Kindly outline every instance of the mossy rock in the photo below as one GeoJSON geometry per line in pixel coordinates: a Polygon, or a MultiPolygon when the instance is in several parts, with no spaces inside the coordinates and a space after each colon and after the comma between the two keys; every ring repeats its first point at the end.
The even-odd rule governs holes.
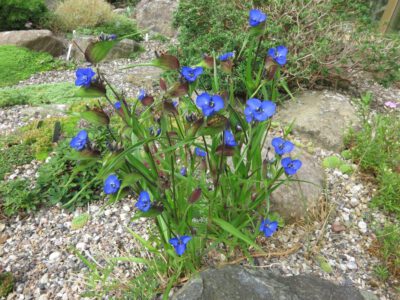
{"type": "Polygon", "coordinates": [[[339,158],[335,156],[329,156],[324,159],[322,164],[324,168],[331,168],[331,169],[335,168],[339,168],[343,163],[343,161],[339,158]]]}
{"type": "Polygon", "coordinates": [[[352,157],[351,151],[349,150],[345,150],[341,152],[341,156],[345,159],[351,159],[352,157]]]}
{"type": "Polygon", "coordinates": [[[339,170],[344,174],[350,174],[354,171],[352,166],[348,164],[343,164],[339,166],[339,170]]]}
{"type": "Polygon", "coordinates": [[[0,274],[0,297],[6,297],[7,295],[13,291],[14,285],[14,279],[13,275],[9,272],[5,272],[0,274]]]}

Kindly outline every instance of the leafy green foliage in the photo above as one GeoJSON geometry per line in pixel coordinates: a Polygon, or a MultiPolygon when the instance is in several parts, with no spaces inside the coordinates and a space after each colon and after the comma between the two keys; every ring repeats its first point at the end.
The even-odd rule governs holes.
{"type": "Polygon", "coordinates": [[[59,83],[55,84],[43,84],[12,88],[14,87],[0,88],[0,107],[4,107],[16,105],[28,104],[34,106],[45,104],[68,104],[84,100],[76,94],[76,90],[74,84],[70,83],[59,83]]]}
{"type": "Polygon", "coordinates": [[[9,138],[0,142],[0,181],[4,179],[5,174],[10,173],[14,170],[15,167],[20,166],[27,164],[32,161],[34,157],[33,157],[31,149],[29,145],[18,143],[9,138]]]}
{"type": "MultiPolygon", "coordinates": [[[[283,74],[287,79],[290,86],[303,85],[312,87],[317,84],[328,84],[335,85],[346,84],[346,71],[360,65],[362,69],[371,71],[381,83],[389,84],[400,79],[400,38],[395,36],[381,37],[371,23],[368,12],[369,8],[362,0],[351,4],[344,0],[330,1],[310,1],[305,8],[303,1],[292,1],[289,14],[286,0],[272,0],[270,1],[255,1],[255,5],[263,8],[268,14],[267,22],[270,35],[273,39],[268,36],[263,42],[261,46],[262,51],[280,44],[285,45],[289,50],[288,63],[283,74]],[[348,27],[350,18],[355,28],[348,27]]],[[[205,53],[210,54],[214,51],[220,53],[236,50],[238,54],[241,45],[244,40],[248,9],[252,2],[242,2],[234,0],[182,0],[179,5],[175,18],[174,23],[180,30],[179,36],[180,46],[176,51],[180,54],[184,64],[196,64],[196,58],[205,53]]]]}
{"type": "Polygon", "coordinates": [[[39,168],[37,182],[34,192],[41,196],[43,202],[49,205],[53,205],[57,203],[66,203],[85,187],[85,191],[79,194],[73,206],[81,206],[91,201],[95,201],[100,199],[101,181],[92,181],[99,169],[98,165],[91,165],[83,171],[79,171],[79,166],[82,166],[86,162],[79,163],[75,160],[70,160],[70,148],[67,142],[63,142],[54,150],[55,153],[50,160],[39,168]]]}
{"type": "Polygon", "coordinates": [[[323,166],[326,168],[339,168],[342,163],[342,160],[336,156],[328,156],[330,157],[326,157],[323,161],[323,166]]]}
{"type": "Polygon", "coordinates": [[[32,211],[38,208],[40,201],[38,197],[31,190],[29,186],[30,182],[28,180],[19,179],[0,183],[0,202],[6,215],[9,216],[13,215],[21,211],[32,211]]]}
{"type": "Polygon", "coordinates": [[[87,35],[100,35],[101,33],[110,34],[115,34],[118,38],[129,35],[128,39],[131,39],[135,41],[140,41],[144,39],[141,34],[138,30],[136,23],[131,19],[124,16],[115,16],[111,21],[101,25],[94,27],[86,27],[78,28],[76,32],[87,35]]]}
{"type": "Polygon", "coordinates": [[[377,230],[377,234],[379,255],[384,265],[378,269],[374,269],[381,278],[387,278],[391,274],[395,278],[400,278],[400,226],[391,223],[387,223],[383,228],[377,230]]]}
{"type": "Polygon", "coordinates": [[[398,137],[400,130],[400,120],[397,114],[391,114],[387,115],[376,115],[371,122],[364,122],[361,131],[356,132],[352,129],[347,136],[345,141],[350,151],[353,160],[359,164],[362,170],[369,172],[376,176],[378,187],[378,192],[371,202],[387,211],[400,215],[400,200],[399,196],[400,190],[400,141],[398,137]]]}
{"type": "Polygon", "coordinates": [[[1,273],[0,274],[0,297],[7,297],[8,294],[11,293],[14,287],[14,280],[15,282],[13,275],[9,272],[3,272],[1,273]]]}
{"type": "Polygon", "coordinates": [[[61,126],[61,135],[65,137],[66,136],[71,136],[74,131],[77,124],[78,118],[76,117],[53,117],[41,121],[37,121],[27,125],[19,129],[18,133],[15,137],[22,143],[30,146],[31,151],[35,158],[39,160],[43,160],[47,158],[49,153],[53,150],[53,136],[55,127],[57,122],[59,122],[61,126]]]}
{"type": "Polygon", "coordinates": [[[42,52],[36,52],[23,48],[10,45],[0,45],[0,87],[3,87],[17,84],[20,81],[27,79],[32,75],[39,72],[57,69],[65,69],[71,67],[71,64],[67,64],[60,60],[54,59],[50,54],[42,52]]]}
{"type": "Polygon", "coordinates": [[[34,25],[38,25],[41,19],[41,18],[45,17],[47,10],[45,5],[44,0],[31,0],[27,1],[23,0],[2,0],[0,7],[0,31],[14,30],[21,29],[26,29],[25,24],[31,21],[34,25]]]}

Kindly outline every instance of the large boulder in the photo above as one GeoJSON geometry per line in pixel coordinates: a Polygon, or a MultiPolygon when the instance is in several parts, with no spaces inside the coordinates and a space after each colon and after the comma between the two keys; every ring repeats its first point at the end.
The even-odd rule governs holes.
{"type": "Polygon", "coordinates": [[[326,280],[310,275],[303,275],[288,277],[283,277],[266,270],[258,269],[246,268],[242,266],[226,266],[219,269],[208,269],[202,272],[183,286],[172,298],[174,300],[217,300],[221,299],[238,300],[246,299],[257,300],[273,299],[286,300],[311,300],[330,299],[363,300],[371,299],[375,300],[379,299],[370,293],[361,293],[355,288],[351,286],[340,286],[326,280]]]}
{"type": "Polygon", "coordinates": [[[311,140],[317,146],[330,150],[338,152],[344,148],[343,139],[345,131],[351,126],[359,127],[359,120],[357,116],[355,108],[351,105],[349,97],[344,95],[329,91],[318,92],[314,91],[307,91],[297,97],[296,100],[286,102],[275,117],[276,120],[288,124],[294,121],[293,133],[303,136],[311,140]]]}
{"type": "MultiPolygon", "coordinates": [[[[291,177],[291,181],[284,184],[272,192],[270,200],[271,210],[278,213],[288,222],[294,222],[305,218],[307,214],[317,207],[320,202],[320,198],[325,184],[325,173],[319,162],[302,148],[297,147],[291,152],[291,157],[302,161],[302,166],[298,172],[293,176],[291,177]]],[[[263,151],[266,156],[268,147],[271,147],[271,138],[269,138],[263,151]]],[[[274,158],[274,151],[268,151],[269,160],[274,158]]],[[[284,179],[287,175],[283,175],[281,179],[284,179]]]]}
{"type": "MultiPolygon", "coordinates": [[[[132,54],[140,49],[139,43],[129,39],[124,39],[117,43],[114,47],[110,52],[105,59],[107,61],[124,58],[129,58],[132,54]]],[[[83,37],[78,37],[74,39],[75,43],[73,46],[71,53],[72,57],[77,61],[85,61],[84,55],[81,51],[85,51],[89,44],[93,41],[95,41],[95,38],[91,36],[81,36],[83,37]]]]}
{"type": "Polygon", "coordinates": [[[161,34],[169,37],[173,37],[177,34],[172,25],[173,14],[176,9],[178,5],[179,0],[141,0],[135,8],[136,15],[135,16],[139,27],[147,29],[161,34]]]}
{"type": "Polygon", "coordinates": [[[14,31],[0,32],[0,45],[12,45],[24,47],[37,51],[47,52],[56,57],[62,55],[66,48],[63,40],[55,36],[51,31],[47,30],[22,30],[20,31],[14,31]]]}

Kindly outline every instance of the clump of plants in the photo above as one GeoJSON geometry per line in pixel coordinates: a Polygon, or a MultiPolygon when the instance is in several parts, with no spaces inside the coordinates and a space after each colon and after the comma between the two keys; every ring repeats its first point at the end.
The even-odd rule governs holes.
{"type": "Polygon", "coordinates": [[[44,84],[32,85],[21,87],[6,87],[0,89],[0,107],[7,107],[17,105],[22,105],[27,104],[32,106],[36,106],[46,104],[71,104],[82,100],[83,99],[75,95],[76,92],[73,85],[69,83],[57,83],[55,84],[44,84]]]}
{"type": "Polygon", "coordinates": [[[15,167],[24,165],[30,162],[34,159],[32,152],[29,146],[25,144],[17,142],[16,140],[10,139],[5,139],[0,141],[0,182],[4,179],[5,175],[13,171],[15,167]]]}
{"type": "Polygon", "coordinates": [[[26,29],[28,24],[28,27],[40,25],[41,19],[46,17],[47,9],[44,0],[32,0],[28,1],[20,0],[2,0],[0,8],[0,31],[17,30],[22,29],[26,29]]]}
{"type": "Polygon", "coordinates": [[[88,35],[100,35],[101,33],[108,34],[114,34],[117,36],[127,36],[127,38],[136,41],[141,41],[143,38],[141,34],[138,30],[136,23],[131,19],[127,17],[119,15],[115,15],[111,20],[103,24],[93,27],[81,27],[77,29],[77,32],[88,35]]]}
{"type": "Polygon", "coordinates": [[[104,0],[66,0],[59,3],[55,10],[55,14],[53,22],[57,22],[52,25],[64,31],[71,32],[80,27],[95,27],[110,22],[113,18],[112,6],[104,0]]]}
{"type": "MultiPolygon", "coordinates": [[[[395,36],[380,36],[369,17],[369,7],[365,1],[356,1],[351,4],[344,0],[332,1],[328,0],[318,1],[293,1],[288,9],[287,1],[277,0],[270,1],[256,1],[254,5],[258,5],[268,12],[269,22],[269,37],[265,39],[261,45],[262,49],[267,49],[274,46],[276,40],[282,41],[290,51],[292,57],[282,75],[286,77],[290,86],[294,87],[301,86],[313,87],[317,85],[333,85],[347,88],[350,84],[348,72],[355,69],[371,71],[379,82],[387,85],[400,80],[400,55],[398,50],[400,46],[400,39],[395,36]]],[[[179,4],[174,23],[179,30],[179,36],[180,48],[176,49],[185,63],[195,63],[194,57],[210,51],[222,52],[235,50],[239,52],[245,36],[244,23],[246,16],[246,12],[252,2],[229,0],[220,1],[214,0],[182,0],[179,4]]]]}
{"type": "MultiPolygon", "coordinates": [[[[156,59],[148,65],[162,68],[167,71],[160,80],[161,93],[158,97],[142,89],[134,104],[128,103],[123,94],[110,86],[99,64],[118,41],[111,37],[90,44],[85,52],[87,60],[95,67],[77,69],[75,85],[80,86],[80,94],[92,97],[96,94],[106,100],[124,125],[115,130],[110,113],[101,107],[89,110],[82,117],[95,126],[81,130],[70,140],[70,145],[79,162],[77,166],[82,171],[85,163],[99,166],[99,170],[93,180],[102,180],[104,193],[112,203],[128,195],[137,199],[134,204],[136,212],[132,219],[148,218],[155,230],[151,231],[149,239],[145,239],[128,228],[129,232],[151,253],[152,259],[128,256],[128,261],[144,264],[147,268],[134,282],[143,282],[143,286],[136,288],[130,285],[127,289],[135,295],[150,299],[156,292],[163,292],[166,298],[172,286],[201,267],[205,256],[212,250],[223,253],[229,258],[239,254],[250,257],[253,253],[264,252],[256,240],[271,237],[278,229],[279,225],[270,208],[270,195],[278,188],[292,179],[302,165],[301,161],[290,155],[295,146],[285,135],[273,137],[271,146],[266,143],[279,94],[277,90],[286,85],[280,74],[287,61],[288,49],[278,43],[266,50],[260,47],[267,34],[267,17],[262,11],[251,9],[247,23],[245,37],[240,50],[209,54],[197,58],[197,63],[190,66],[182,65],[178,58],[168,53],[159,53],[156,59]],[[109,134],[102,144],[107,146],[105,152],[98,151],[91,140],[101,124],[109,134]],[[236,81],[240,82],[245,91],[237,91],[236,81]],[[115,100],[110,98],[106,91],[111,91],[115,100]],[[154,292],[154,282],[158,288],[154,292]]],[[[105,296],[110,287],[119,288],[118,281],[109,280],[98,274],[111,274],[112,264],[105,269],[93,271],[90,281],[92,295],[105,296]],[[100,292],[97,288],[100,283],[104,284],[100,292]]],[[[77,193],[68,204],[73,204],[86,188],[77,193]]],[[[85,262],[90,265],[87,259],[80,255],[85,262]]]]}
{"type": "MultiPolygon", "coordinates": [[[[25,48],[9,45],[0,45],[0,87],[3,87],[17,84],[18,82],[29,78],[33,74],[40,72],[57,69],[65,69],[71,66],[60,60],[54,59],[49,53],[31,51],[25,48]]],[[[1,103],[4,100],[0,99],[1,103]]]]}

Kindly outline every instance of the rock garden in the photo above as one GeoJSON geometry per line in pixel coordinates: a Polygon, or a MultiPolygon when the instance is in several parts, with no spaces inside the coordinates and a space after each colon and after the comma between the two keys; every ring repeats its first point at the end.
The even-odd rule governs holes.
{"type": "Polygon", "coordinates": [[[289,8],[287,1],[147,0],[63,0],[4,1],[0,8],[0,299],[367,299],[400,300],[400,37],[397,28],[382,34],[372,12],[376,10],[374,1],[297,1],[289,8]]]}

